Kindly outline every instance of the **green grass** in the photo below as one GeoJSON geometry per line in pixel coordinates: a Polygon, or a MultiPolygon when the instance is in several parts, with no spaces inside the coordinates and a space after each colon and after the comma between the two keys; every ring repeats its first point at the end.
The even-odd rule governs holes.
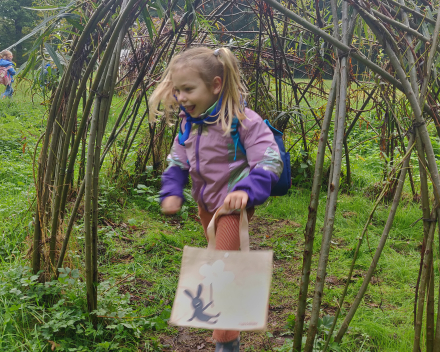
{"type": "Polygon", "coordinates": [[[32,167],[35,146],[45,125],[44,116],[44,107],[40,104],[42,100],[36,97],[33,104],[25,89],[18,89],[13,99],[0,99],[0,195],[1,199],[0,206],[0,216],[1,220],[0,227],[1,240],[0,245],[0,256],[2,263],[13,261],[20,254],[18,246],[32,230],[32,219],[27,211],[34,201],[34,185],[32,167]]]}
{"type": "MultiPolygon", "coordinates": [[[[354,348],[352,344],[362,333],[365,339],[364,348],[383,351],[406,351],[411,350],[413,336],[412,329],[412,313],[414,297],[414,289],[417,278],[423,229],[419,221],[414,227],[410,227],[420,216],[419,204],[409,203],[399,208],[389,239],[378,265],[373,284],[369,285],[366,296],[350,326],[350,331],[344,342],[348,344],[347,348],[354,348]]],[[[373,204],[373,202],[361,194],[351,195],[343,195],[339,197],[328,267],[326,291],[323,299],[324,311],[334,312],[352,261],[353,252],[373,204]]],[[[267,247],[273,247],[277,257],[277,251],[283,253],[291,251],[293,260],[300,260],[302,253],[297,250],[303,242],[301,235],[307,219],[307,209],[310,194],[308,190],[301,189],[292,191],[291,197],[276,198],[268,205],[260,209],[257,214],[262,217],[268,217],[290,219],[302,225],[294,235],[295,241],[283,241],[279,250],[277,247],[279,239],[276,235],[267,240],[267,247]]],[[[355,266],[354,279],[349,289],[346,302],[351,303],[362,283],[364,274],[368,270],[390,208],[387,204],[381,204],[376,211],[373,222],[368,231],[368,236],[371,254],[366,240],[363,244],[355,266]]],[[[314,263],[312,268],[316,269],[318,255],[321,242],[321,232],[317,230],[314,246],[314,263]]],[[[317,225],[317,229],[322,228],[325,206],[325,196],[321,195],[317,225]]],[[[291,295],[290,287],[284,287],[288,292],[278,294],[280,303],[291,295]]],[[[342,319],[348,307],[344,305],[342,319]]],[[[313,286],[309,292],[310,297],[313,297],[313,286]]],[[[294,302],[298,298],[294,294],[294,302]]]]}
{"type": "MultiPolygon", "coordinates": [[[[97,330],[91,327],[87,311],[83,250],[84,230],[81,218],[75,225],[65,266],[71,269],[64,272],[60,280],[43,285],[30,273],[28,251],[33,229],[33,200],[34,196],[32,164],[35,146],[45,125],[44,107],[38,97],[32,102],[24,88],[18,89],[13,101],[0,101],[0,235],[0,351],[48,351],[53,347],[61,351],[163,351],[183,335],[189,338],[181,346],[204,346],[201,350],[213,350],[213,345],[206,342],[210,332],[195,330],[179,330],[166,324],[177,283],[183,245],[205,246],[206,242],[196,215],[195,205],[190,202],[178,216],[163,217],[155,199],[157,195],[157,180],[153,180],[145,187],[133,192],[131,184],[116,184],[110,179],[109,162],[105,163],[100,184],[100,211],[99,248],[100,278],[99,315],[104,317],[97,330]]],[[[343,351],[409,351],[412,347],[414,290],[419,266],[422,228],[420,205],[411,201],[410,187],[406,184],[404,200],[400,206],[374,278],[341,346],[343,351]]],[[[244,351],[281,351],[291,337],[288,325],[289,316],[295,314],[302,261],[303,234],[308,214],[307,209],[310,199],[309,180],[302,180],[300,189],[297,184],[286,197],[272,198],[257,210],[251,226],[251,245],[255,248],[274,249],[274,271],[270,302],[269,333],[243,333],[242,338],[244,351]]],[[[363,144],[351,154],[353,181],[350,194],[342,193],[339,197],[321,316],[334,314],[353,255],[353,251],[374,203],[374,197],[381,188],[383,160],[379,160],[377,142],[363,144]]],[[[360,251],[339,324],[347,311],[348,305],[352,302],[370,264],[388,215],[390,204],[380,203],[360,251]]],[[[313,269],[317,268],[326,199],[325,183],[321,194],[314,248],[313,269]]],[[[114,123],[124,98],[118,97],[110,116],[110,125],[114,123]]],[[[132,171],[136,155],[134,150],[129,156],[125,168],[132,171]]],[[[368,138],[372,132],[364,130],[353,135],[354,140],[368,138]]],[[[314,274],[308,298],[313,296],[314,274]]],[[[141,133],[134,146],[141,143],[141,133]]],[[[436,283],[439,275],[435,264],[436,283]]],[[[440,151],[437,137],[435,148],[440,151]]],[[[123,137],[116,145],[122,145],[123,137]]]]}

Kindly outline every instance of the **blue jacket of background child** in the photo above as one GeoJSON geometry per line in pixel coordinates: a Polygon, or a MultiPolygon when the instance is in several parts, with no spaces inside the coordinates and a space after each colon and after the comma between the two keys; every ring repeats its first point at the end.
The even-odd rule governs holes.
{"type": "Polygon", "coordinates": [[[5,67],[12,66],[12,67],[8,69],[8,73],[12,79],[12,82],[14,82],[13,76],[17,73],[16,72],[14,68],[15,64],[12,62],[8,60],[4,59],[0,59],[0,67],[5,67]]]}

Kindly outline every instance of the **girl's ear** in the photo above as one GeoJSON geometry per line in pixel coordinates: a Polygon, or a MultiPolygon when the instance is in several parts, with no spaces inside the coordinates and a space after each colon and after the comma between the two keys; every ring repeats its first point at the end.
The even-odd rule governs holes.
{"type": "Polygon", "coordinates": [[[219,94],[221,92],[222,86],[222,78],[218,76],[215,76],[213,80],[213,94],[219,94]]]}

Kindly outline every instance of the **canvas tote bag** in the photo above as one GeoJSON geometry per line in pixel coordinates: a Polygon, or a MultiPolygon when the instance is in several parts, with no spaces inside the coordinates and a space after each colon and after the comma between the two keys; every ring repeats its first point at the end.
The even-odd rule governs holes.
{"type": "Polygon", "coordinates": [[[273,251],[249,251],[249,242],[248,219],[245,209],[240,212],[240,243],[241,251],[215,250],[215,221],[219,216],[230,214],[221,207],[214,215],[208,227],[207,232],[209,241],[207,249],[184,246],[180,276],[170,319],[170,325],[187,326],[207,329],[244,330],[264,330],[267,324],[268,304],[272,270],[273,251]]]}

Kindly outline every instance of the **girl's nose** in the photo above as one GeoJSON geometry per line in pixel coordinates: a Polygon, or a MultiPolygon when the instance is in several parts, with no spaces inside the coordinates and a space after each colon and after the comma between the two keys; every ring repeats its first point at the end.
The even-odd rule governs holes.
{"type": "Polygon", "coordinates": [[[181,103],[186,101],[187,100],[185,94],[184,94],[181,92],[180,91],[177,95],[178,102],[181,103]]]}

